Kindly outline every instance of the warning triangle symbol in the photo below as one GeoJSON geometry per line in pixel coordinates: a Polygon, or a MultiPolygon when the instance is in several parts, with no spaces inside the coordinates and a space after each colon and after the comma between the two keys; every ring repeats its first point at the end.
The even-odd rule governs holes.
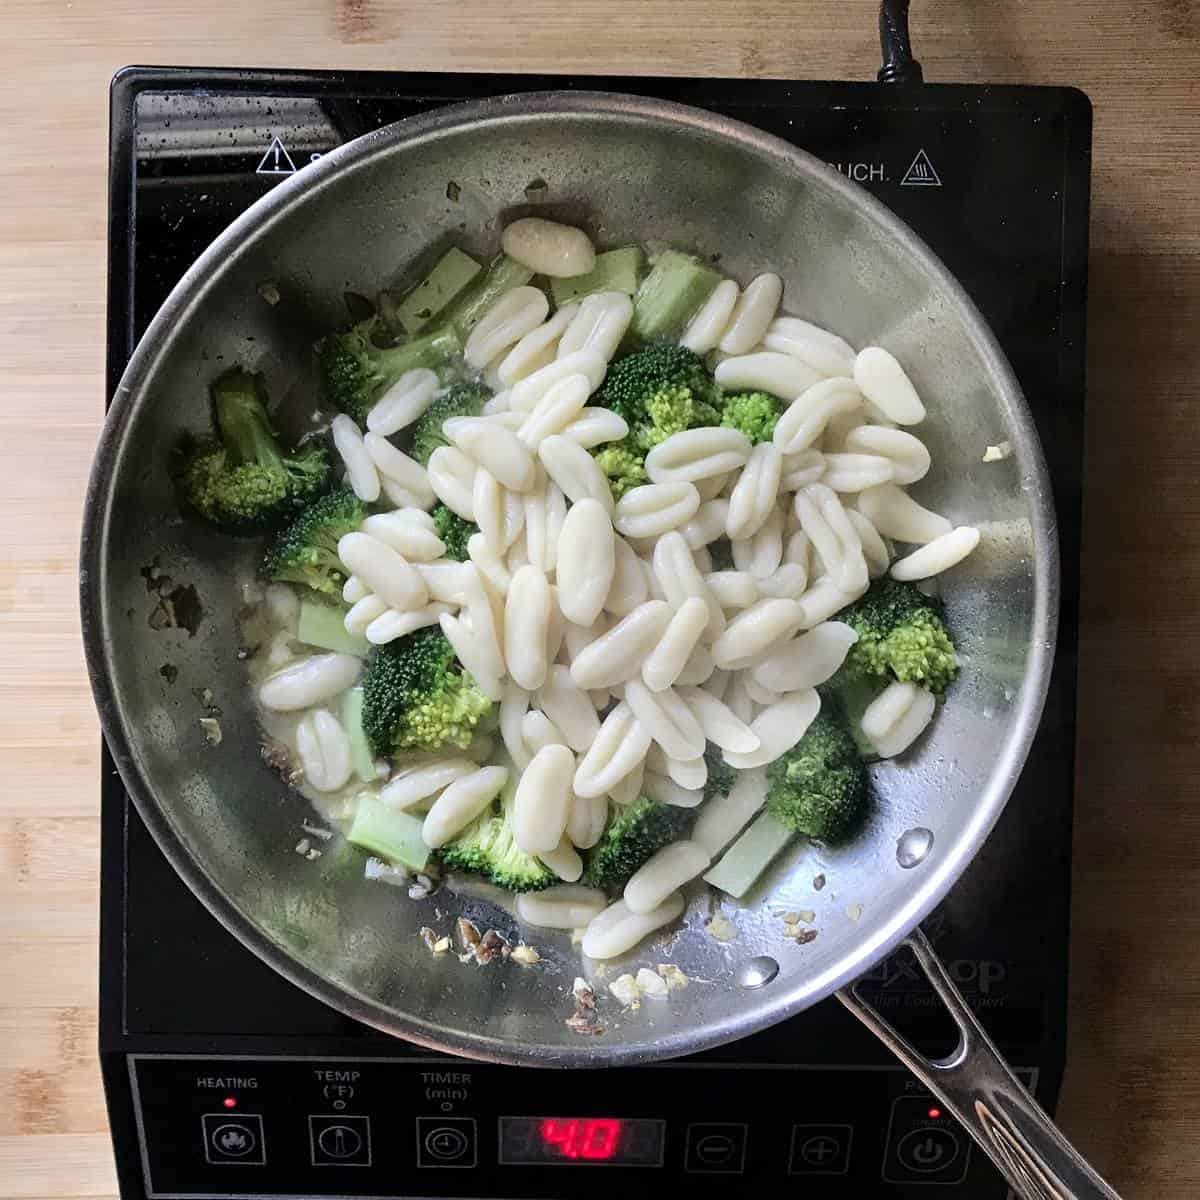
{"type": "Polygon", "coordinates": [[[942,187],[942,182],[926,151],[922,148],[918,152],[901,180],[900,186],[923,187],[942,187]]]}
{"type": "Polygon", "coordinates": [[[273,139],[256,168],[256,174],[279,175],[286,175],[294,173],[297,169],[290,155],[277,135],[273,139]]]}

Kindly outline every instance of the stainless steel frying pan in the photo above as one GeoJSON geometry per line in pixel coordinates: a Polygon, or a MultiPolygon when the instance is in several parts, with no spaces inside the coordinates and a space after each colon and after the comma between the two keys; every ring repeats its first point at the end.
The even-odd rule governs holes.
{"type": "MultiPolygon", "coordinates": [[[[1035,732],[1053,656],[1059,585],[1054,513],[1046,470],[1029,412],[999,348],[966,294],[917,237],[864,191],[797,148],[733,121],[663,102],[614,95],[549,93],[475,103],[414,118],[352,142],[279,186],[236,221],[186,273],[140,344],[117,390],[91,478],[82,548],[82,609],[89,664],[106,735],[131,797],[172,864],[228,930],[298,986],[354,1018],[413,1042],[486,1060],[570,1067],[633,1064],[697,1051],[763,1029],[835,993],[934,1091],[1026,1197],[1114,1196],[1063,1140],[998,1057],[917,929],[972,859],[1005,805],[1035,732]],[[477,970],[429,953],[417,934],[433,907],[292,854],[307,806],[263,765],[238,646],[236,577],[253,573],[256,548],[179,517],[167,471],[167,450],[182,432],[208,426],[206,383],[226,363],[264,370],[272,390],[296,414],[312,409],[309,343],[344,318],[343,290],[375,291],[441,238],[489,252],[502,221],[531,208],[526,187],[538,179],[539,210],[586,225],[600,241],[659,238],[715,255],[740,279],[769,267],[785,277],[787,307],[861,344],[883,342],[903,359],[934,415],[923,428],[936,465],[916,493],[938,511],[985,530],[981,549],[946,581],[945,596],[966,664],[947,705],[917,753],[878,769],[879,813],[865,838],[838,852],[801,849],[773,880],[773,907],[815,909],[818,938],[798,947],[764,906],[723,904],[738,934],[719,942],[703,929],[716,901],[697,890],[671,947],[638,948],[631,966],[670,958],[689,975],[715,981],[634,1013],[604,1012],[605,1036],[582,1038],[567,1026],[572,978],[585,970],[566,936],[526,931],[544,959],[535,970],[477,970]],[[910,1047],[854,991],[854,980],[907,939],[960,1027],[961,1045],[948,1059],[932,1063],[910,1047]],[[145,566],[195,589],[204,613],[195,631],[152,629],[145,566]],[[208,746],[199,723],[204,687],[223,712],[221,746],[208,746]],[[1015,448],[1008,462],[981,465],[983,448],[1005,439],[1015,448]],[[814,894],[810,881],[821,872],[830,886],[814,894]]],[[[507,929],[514,923],[482,900],[438,903],[507,929]]]]}

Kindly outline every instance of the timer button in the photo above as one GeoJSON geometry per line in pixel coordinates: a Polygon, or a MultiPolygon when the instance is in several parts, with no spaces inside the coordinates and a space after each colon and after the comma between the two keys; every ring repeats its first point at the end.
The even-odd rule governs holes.
{"type": "Polygon", "coordinates": [[[417,1117],[417,1165],[421,1168],[474,1168],[477,1163],[476,1134],[476,1121],[472,1118],[436,1117],[417,1117]]]}
{"type": "Polygon", "coordinates": [[[693,1124],[688,1127],[684,1169],[689,1173],[702,1173],[739,1174],[744,1171],[748,1127],[744,1124],[722,1123],[693,1124]]]}

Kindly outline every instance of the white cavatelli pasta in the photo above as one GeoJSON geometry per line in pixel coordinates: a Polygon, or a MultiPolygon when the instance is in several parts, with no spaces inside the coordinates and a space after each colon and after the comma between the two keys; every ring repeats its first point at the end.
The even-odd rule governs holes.
{"type": "Polygon", "coordinates": [[[299,722],[296,729],[296,744],[301,766],[307,781],[316,791],[329,792],[340,790],[350,780],[352,766],[349,739],[335,716],[326,709],[320,708],[307,713],[299,722]]]}
{"type": "Polygon", "coordinates": [[[578,304],[572,304],[563,307],[541,325],[527,333],[509,350],[496,369],[498,377],[504,388],[510,388],[516,382],[553,361],[560,338],[578,311],[578,304]]]}
{"type": "Polygon", "coordinates": [[[565,631],[568,623],[562,613],[559,603],[557,585],[551,585],[551,594],[550,617],[547,629],[546,642],[546,658],[549,665],[557,660],[565,639],[565,631]]]}
{"type": "Polygon", "coordinates": [[[369,515],[361,525],[361,531],[384,542],[411,563],[431,562],[445,555],[445,545],[435,532],[405,518],[400,511],[369,515]]]}
{"type": "Polygon", "coordinates": [[[495,593],[502,598],[506,596],[511,582],[511,574],[503,560],[488,546],[483,533],[476,533],[468,539],[467,547],[470,560],[495,593]]]}
{"type": "Polygon", "coordinates": [[[672,607],[664,601],[650,600],[640,605],[605,633],[576,654],[571,665],[571,675],[577,685],[586,690],[614,687],[636,676],[645,657],[658,642],[665,631],[672,613],[672,607]]]}
{"type": "Polygon", "coordinates": [[[743,770],[766,765],[788,751],[803,735],[820,709],[820,699],[815,689],[810,688],[787,694],[761,711],[751,724],[751,729],[760,738],[760,747],[755,751],[744,754],[725,752],[725,761],[736,769],[743,770]]]}
{"type": "Polygon", "coordinates": [[[855,630],[843,622],[827,621],[796,637],[774,650],[771,655],[751,669],[751,677],[758,685],[779,693],[788,693],[816,687],[830,679],[842,665],[851,647],[859,639],[855,630]]]}
{"type": "Polygon", "coordinates": [[[556,664],[549,668],[546,679],[537,694],[536,700],[540,707],[559,729],[567,745],[579,754],[585,752],[592,743],[600,727],[600,722],[586,692],[574,682],[566,665],[556,664]]]}
{"type": "MultiPolygon", "coordinates": [[[[703,756],[689,760],[681,760],[670,758],[663,754],[662,763],[666,776],[675,784],[689,793],[698,790],[702,793],[708,777],[707,765],[703,756]]],[[[661,752],[661,747],[652,747],[661,752]]]]}
{"type": "Polygon", "coordinates": [[[812,447],[793,454],[784,454],[781,482],[781,492],[793,492],[820,480],[825,471],[825,457],[822,452],[812,447]]]}
{"type": "Polygon", "coordinates": [[[530,693],[510,679],[504,685],[499,707],[498,723],[502,739],[509,756],[518,770],[524,770],[532,758],[525,744],[523,734],[523,722],[529,706],[530,693]]]}
{"type": "Polygon", "coordinates": [[[439,624],[442,615],[450,612],[450,606],[443,602],[435,602],[416,609],[402,612],[394,609],[387,609],[374,618],[364,627],[363,634],[371,645],[383,645],[425,627],[439,624]]]}
{"type": "MultiPolygon", "coordinates": [[[[342,599],[348,604],[353,605],[371,594],[369,589],[355,575],[349,575],[344,583],[342,591],[342,599]]],[[[289,586],[286,590],[289,596],[295,599],[294,591],[289,586]]],[[[297,615],[298,613],[298,600],[297,602],[297,615]]]]}
{"type": "Polygon", "coordinates": [[[518,919],[526,924],[543,928],[570,930],[584,927],[607,906],[607,898],[602,890],[576,885],[565,884],[554,886],[538,892],[520,894],[516,898],[515,909],[518,919]]]}
{"type": "Polygon", "coordinates": [[[376,467],[365,446],[363,436],[354,420],[345,414],[341,414],[333,419],[330,428],[335,447],[345,466],[347,479],[352,489],[359,499],[369,503],[378,499],[380,492],[380,483],[376,467]]]}
{"type": "Polygon", "coordinates": [[[642,915],[655,911],[673,892],[706,870],[710,861],[707,851],[697,843],[685,840],[668,845],[654,854],[626,883],[623,893],[624,902],[631,912],[642,915]]]}
{"type": "Polygon", "coordinates": [[[480,468],[475,471],[472,495],[472,506],[475,516],[475,522],[489,548],[496,554],[503,553],[511,543],[511,538],[506,538],[505,509],[505,498],[506,491],[488,470],[480,468]]]}
{"type": "Polygon", "coordinates": [[[774,273],[763,273],[754,278],[746,287],[739,297],[719,343],[719,348],[727,355],[745,355],[761,341],[774,318],[782,297],[783,285],[781,278],[774,273]]]}
{"type": "Polygon", "coordinates": [[[477,370],[483,368],[499,355],[505,354],[526,335],[542,324],[549,312],[549,302],[544,292],[538,288],[527,285],[513,288],[502,294],[483,314],[472,329],[465,343],[463,356],[468,365],[477,370]]]}
{"type": "Polygon", "coordinates": [[[425,817],[422,829],[422,841],[432,849],[437,849],[446,844],[484,812],[502,789],[508,778],[508,769],[498,766],[487,766],[456,779],[445,788],[434,802],[425,817]]]}
{"type": "Polygon", "coordinates": [[[631,680],[626,683],[624,697],[634,715],[654,740],[669,757],[686,760],[701,756],[705,746],[704,731],[686,702],[671,687],[654,693],[641,680],[631,680]]]}
{"type": "Polygon", "coordinates": [[[881,757],[887,758],[899,755],[913,744],[932,720],[936,704],[935,698],[930,692],[911,683],[893,683],[867,707],[862,717],[862,730],[881,757]]]}
{"type": "MultiPolygon", "coordinates": [[[[506,410],[498,411],[477,418],[502,427],[514,433],[520,429],[526,418],[526,414],[506,410]]],[[[459,420],[464,418],[449,418],[453,420],[459,420]]],[[[445,422],[443,422],[443,432],[445,432],[445,422]]]]}
{"type": "Polygon", "coordinates": [[[419,493],[412,492],[401,485],[395,480],[388,476],[380,474],[379,478],[382,496],[396,509],[401,509],[423,505],[431,509],[436,501],[436,497],[430,498],[432,494],[432,488],[426,489],[419,493]]]}
{"type": "Polygon", "coordinates": [[[979,529],[968,526],[960,526],[926,544],[893,564],[891,568],[892,578],[903,581],[915,581],[930,578],[958,564],[971,554],[980,541],[979,529]]]}
{"type": "Polygon", "coordinates": [[[387,604],[378,596],[369,593],[352,605],[345,615],[343,624],[348,633],[359,636],[363,635],[370,624],[389,610],[387,604]]]}
{"type": "Polygon", "coordinates": [[[723,609],[746,609],[759,599],[758,580],[747,571],[728,570],[705,575],[705,582],[711,593],[723,609]]]}
{"type": "Polygon", "coordinates": [[[573,375],[564,379],[550,388],[530,413],[524,417],[517,436],[531,451],[535,451],[545,438],[559,434],[575,421],[584,408],[589,394],[589,385],[586,375],[573,375]]]}
{"type": "Polygon", "coordinates": [[[504,488],[517,492],[526,492],[533,486],[536,478],[535,462],[529,450],[510,429],[490,418],[459,417],[447,420],[443,427],[446,436],[477,465],[489,471],[504,488]]]}
{"type": "Polygon", "coordinates": [[[826,425],[821,441],[823,451],[828,454],[845,452],[845,439],[852,431],[866,424],[866,415],[865,408],[857,410],[835,414],[826,425]]]}
{"type": "Polygon", "coordinates": [[[602,502],[585,496],[572,506],[566,514],[559,543],[556,571],[559,607],[568,621],[581,626],[591,625],[599,616],[612,589],[616,565],[616,539],[608,513],[602,502]]]}
{"type": "Polygon", "coordinates": [[[887,572],[890,560],[889,550],[872,523],[860,512],[854,509],[846,509],[847,516],[859,536],[867,565],[869,578],[876,579],[887,572]]]}
{"type": "Polygon", "coordinates": [[[760,743],[758,736],[719,699],[709,692],[696,686],[676,689],[695,715],[707,740],[714,742],[721,750],[737,753],[749,753],[757,749],[760,743]]]}
{"type": "Polygon", "coordinates": [[[562,430],[562,434],[586,449],[609,442],[619,441],[628,435],[628,424],[616,413],[603,407],[585,407],[577,418],[562,430]]]}
{"type": "Polygon", "coordinates": [[[812,484],[795,494],[795,510],[804,531],[819,554],[828,574],[835,584],[844,591],[851,592],[864,588],[868,580],[868,572],[860,538],[836,494],[823,484],[812,484]]]}
{"type": "Polygon", "coordinates": [[[412,565],[386,543],[368,534],[356,531],[342,536],[338,543],[338,556],[345,567],[391,607],[403,610],[421,607],[429,600],[428,590],[420,575],[412,565]]]}
{"type": "Polygon", "coordinates": [[[696,841],[714,858],[736,837],[762,807],[766,791],[765,771],[756,769],[740,775],[727,795],[714,797],[702,807],[691,833],[691,840],[696,841]]]}
{"type": "Polygon", "coordinates": [[[773,443],[760,443],[754,447],[729,498],[725,533],[732,540],[744,540],[752,537],[764,524],[774,510],[782,477],[783,455],[773,443]]]}
{"type": "Polygon", "coordinates": [[[716,383],[727,392],[761,391],[788,400],[795,398],[821,379],[822,375],[799,360],[787,354],[769,351],[757,352],[725,358],[715,367],[714,376],[716,383]]]}
{"type": "Polygon", "coordinates": [[[684,482],[694,483],[698,480],[740,469],[749,459],[752,447],[748,438],[738,430],[716,426],[681,431],[671,435],[650,450],[645,459],[645,470],[653,484],[684,482]]]}
{"type": "Polygon", "coordinates": [[[694,596],[686,599],[674,613],[657,645],[650,651],[642,665],[642,677],[647,687],[656,692],[665,690],[674,684],[684,671],[709,621],[709,608],[703,599],[694,596]]]}
{"type": "Polygon", "coordinates": [[[573,844],[580,849],[589,849],[599,842],[607,823],[609,808],[608,798],[603,795],[588,798],[584,798],[573,793],[566,834],[573,844]]]}
{"type": "Polygon", "coordinates": [[[731,542],[732,556],[737,569],[748,573],[757,579],[766,578],[773,574],[783,560],[783,532],[785,516],[779,508],[775,506],[762,525],[751,538],[731,542]]]}
{"type": "Polygon", "coordinates": [[[891,481],[894,472],[891,459],[875,455],[846,452],[826,452],[825,457],[825,470],[819,481],[835,492],[846,493],[857,493],[872,487],[891,481]]]}
{"type": "Polygon", "coordinates": [[[623,292],[610,291],[591,294],[581,302],[578,313],[563,335],[557,352],[559,357],[584,349],[593,350],[601,354],[607,362],[613,357],[632,319],[633,305],[631,298],[623,292]]]}
{"type": "Polygon", "coordinates": [[[379,798],[388,807],[403,810],[411,808],[437,794],[454,781],[478,770],[476,763],[464,757],[439,759],[419,765],[399,773],[391,778],[380,791],[379,798]]]}
{"type": "Polygon", "coordinates": [[[626,952],[651,933],[677,919],[683,912],[685,903],[681,894],[675,893],[649,914],[634,914],[620,899],[593,918],[586,928],[582,942],[583,953],[590,959],[603,960],[616,957],[626,952]]]}
{"type": "Polygon", "coordinates": [[[595,250],[586,233],[575,227],[536,217],[525,217],[510,223],[501,233],[501,246],[505,254],[535,273],[556,278],[568,278],[587,274],[595,265],[595,250]]]}
{"type": "Polygon", "coordinates": [[[539,482],[537,487],[523,496],[525,518],[525,549],[529,561],[548,574],[555,569],[562,526],[566,517],[566,501],[561,489],[553,482],[548,480],[539,464],[539,482]]]}
{"type": "Polygon", "coordinates": [[[701,690],[719,700],[723,700],[733,677],[732,673],[714,667],[714,671],[701,690]]]}
{"type": "Polygon", "coordinates": [[[433,600],[461,607],[467,602],[467,590],[470,580],[472,564],[460,563],[445,558],[431,563],[417,563],[413,565],[433,600]]]}
{"type": "Polygon", "coordinates": [[[509,411],[509,394],[507,389],[497,392],[483,404],[480,415],[489,416],[497,415],[509,411]]]}
{"type": "Polygon", "coordinates": [[[727,488],[733,476],[731,471],[694,481],[703,503],[722,497],[727,498],[727,488]]]}
{"type": "Polygon", "coordinates": [[[431,532],[437,532],[436,522],[429,512],[420,507],[414,506],[404,506],[389,514],[393,517],[431,532]]]}
{"type": "Polygon", "coordinates": [[[642,766],[651,743],[651,735],[635,716],[627,702],[621,700],[605,718],[594,742],[577,766],[574,779],[574,790],[580,796],[588,798],[606,794],[624,778],[642,766]]]}
{"type": "Polygon", "coordinates": [[[712,675],[715,669],[715,663],[708,648],[701,644],[696,645],[675,682],[680,685],[698,685],[707,681],[712,675]]]}
{"type": "Polygon", "coordinates": [[[590,453],[566,437],[556,435],[545,438],[538,448],[539,459],[549,476],[572,504],[588,497],[598,502],[610,513],[613,509],[613,499],[608,480],[590,453]]]}
{"type": "Polygon", "coordinates": [[[856,453],[881,456],[889,459],[892,465],[892,482],[898,485],[905,486],[916,482],[926,475],[931,465],[931,456],[921,439],[900,429],[892,429],[877,425],[862,425],[850,431],[845,440],[845,450],[856,453]]]}
{"type": "Polygon", "coordinates": [[[474,521],[473,492],[476,464],[458,448],[451,446],[438,446],[428,460],[427,475],[431,488],[439,500],[464,520],[474,521]]]}
{"type": "Polygon", "coordinates": [[[785,455],[793,455],[813,446],[822,435],[828,422],[834,415],[853,411],[863,404],[862,393],[853,381],[841,378],[829,378],[816,383],[798,396],[779,417],[773,436],[773,441],[785,455]]]}
{"type": "Polygon", "coordinates": [[[786,599],[765,598],[739,613],[712,646],[713,657],[717,666],[725,670],[737,670],[749,664],[774,646],[790,637],[799,629],[804,613],[797,601],[786,599]]]}
{"type": "Polygon", "coordinates": [[[498,680],[506,674],[506,668],[501,644],[504,616],[503,607],[498,603],[494,609],[492,600],[482,578],[471,563],[461,564],[463,569],[465,601],[465,615],[472,633],[478,641],[488,675],[493,676],[498,680]]]}
{"type": "Polygon", "coordinates": [[[649,598],[650,594],[648,578],[641,561],[625,539],[614,534],[614,571],[612,583],[604,602],[604,610],[618,617],[626,616],[649,598]]]}
{"type": "Polygon", "coordinates": [[[694,551],[724,536],[730,504],[729,499],[715,498],[702,503],[694,516],[680,531],[689,547],[694,551]]]}
{"type": "Polygon", "coordinates": [[[840,337],[806,321],[792,317],[778,317],[772,322],[763,338],[763,344],[769,350],[788,354],[803,362],[823,377],[843,377],[852,378],[856,353],[852,346],[840,337]]]}
{"type": "Polygon", "coordinates": [[[519,778],[513,801],[513,836],[518,847],[527,853],[538,854],[552,851],[559,845],[566,827],[572,794],[571,785],[575,770],[575,755],[564,745],[548,745],[537,751],[519,778]]]}
{"type": "Polygon", "coordinates": [[[716,638],[724,630],[725,622],[721,607],[710,593],[696,564],[693,553],[679,531],[672,530],[660,537],[654,546],[652,558],[652,572],[666,601],[677,609],[687,598],[696,597],[705,603],[708,613],[708,619],[705,635],[707,641],[716,638]]]}
{"type": "MultiPolygon", "coordinates": [[[[685,788],[668,776],[647,771],[644,776],[642,786],[643,792],[656,802],[682,808],[696,808],[703,802],[704,796],[703,786],[693,789],[685,788]]],[[[690,760],[690,762],[704,761],[700,760],[690,760]]]]}
{"type": "Polygon", "coordinates": [[[723,702],[737,718],[748,726],[753,721],[756,709],[754,701],[745,686],[746,673],[740,670],[731,673],[731,680],[723,702]]]}
{"type": "Polygon", "coordinates": [[[619,533],[628,538],[646,538],[657,537],[686,523],[698,510],[700,502],[699,493],[690,482],[680,481],[645,485],[631,489],[616,504],[614,514],[614,526],[619,533]]]}
{"type": "Polygon", "coordinates": [[[680,340],[681,345],[702,356],[715,349],[731,318],[739,297],[739,288],[734,280],[723,280],[715,287],[699,310],[691,319],[680,340]]]}
{"type": "Polygon", "coordinates": [[[545,680],[548,666],[546,658],[546,633],[550,618],[551,591],[545,575],[538,567],[531,564],[521,568],[513,576],[505,602],[504,644],[509,675],[526,691],[537,690],[545,680]]]}
{"type": "Polygon", "coordinates": [[[914,425],[922,421],[926,414],[925,408],[911,382],[896,358],[882,347],[872,346],[860,351],[854,361],[854,379],[868,401],[890,420],[902,425],[914,425]]]}
{"type": "Polygon", "coordinates": [[[365,448],[380,476],[391,480],[405,492],[415,498],[417,507],[432,507],[435,498],[426,470],[409,456],[396,448],[382,435],[369,432],[364,437],[365,448]]]}
{"type": "Polygon", "coordinates": [[[566,884],[572,884],[579,880],[583,872],[583,861],[568,838],[564,836],[553,850],[541,853],[537,856],[542,863],[549,868],[566,884]]]}
{"type": "Polygon", "coordinates": [[[764,707],[772,705],[781,699],[784,693],[774,691],[765,687],[757,682],[750,671],[743,671],[739,677],[739,682],[745,693],[753,703],[764,707]]]}
{"type": "Polygon", "coordinates": [[[634,770],[617,782],[609,789],[608,796],[613,803],[622,806],[627,806],[637,801],[642,793],[644,774],[644,760],[634,770]]]}
{"type": "Polygon", "coordinates": [[[785,561],[771,575],[757,581],[759,595],[766,598],[785,599],[797,601],[804,595],[808,585],[807,568],[797,563],[789,563],[785,561]]]}
{"type": "Polygon", "coordinates": [[[513,384],[510,397],[510,410],[518,412],[531,413],[553,385],[573,375],[582,374],[588,379],[590,391],[594,391],[603,380],[607,367],[607,360],[595,350],[581,350],[553,361],[513,384]]]}
{"type": "Polygon", "coordinates": [[[863,584],[862,588],[851,592],[847,592],[838,587],[828,576],[821,576],[809,588],[798,602],[804,613],[800,628],[807,630],[811,629],[828,619],[854,601],[866,591],[867,583],[863,584]]]}
{"type": "MultiPolygon", "coordinates": [[[[582,626],[568,623],[564,632],[564,639],[567,666],[575,660],[586,647],[604,635],[610,627],[610,622],[606,615],[601,615],[590,626],[582,626]]],[[[594,690],[584,688],[585,692],[594,690]]]]}
{"type": "Polygon", "coordinates": [[[386,437],[393,435],[414,422],[427,410],[440,388],[440,382],[435,372],[427,368],[415,368],[402,374],[397,381],[388,388],[367,414],[366,424],[368,431],[386,437]]]}
{"type": "Polygon", "coordinates": [[[861,493],[856,506],[882,536],[912,544],[926,544],[952,531],[953,527],[946,518],[925,508],[894,484],[884,484],[861,493]]]}
{"type": "Polygon", "coordinates": [[[440,628],[464,667],[473,677],[479,689],[491,700],[498,701],[502,698],[503,690],[501,675],[493,670],[493,663],[486,640],[462,617],[443,613],[439,618],[440,628]]]}

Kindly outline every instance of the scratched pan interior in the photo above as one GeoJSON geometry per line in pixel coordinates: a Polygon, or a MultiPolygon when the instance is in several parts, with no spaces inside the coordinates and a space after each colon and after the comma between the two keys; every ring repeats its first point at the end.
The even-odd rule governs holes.
{"type": "Polygon", "coordinates": [[[347,145],[273,190],[218,239],[173,291],[133,358],[112,407],[91,479],[80,572],[88,659],[106,734],[131,795],[169,859],[218,918],[253,950],[296,983],[352,1017],[419,1043],[489,1059],[553,1065],[606,1065],[677,1055],[740,1037],[800,1011],[870,967],[934,906],[971,858],[1007,800],[1038,721],[1052,650],[1057,602],[1056,536],[1044,464],[1027,408],[995,342],[961,289],[915,235],[860,189],[800,150],[733,121],[661,102],[597,94],[545,94],[485,101],[410,119],[347,145]],[[565,935],[523,930],[543,958],[536,968],[477,969],[427,952],[416,931],[440,909],[513,931],[513,921],[476,900],[409,902],[402,892],[323,869],[292,853],[307,806],[263,764],[237,646],[235,578],[253,571],[255,544],[228,539],[178,515],[166,467],[168,448],[183,431],[207,427],[207,381],[235,361],[263,372],[292,415],[311,409],[310,340],[345,319],[344,290],[369,293],[404,276],[440,241],[490,253],[502,222],[530,210],[525,187],[536,179],[548,185],[536,210],[583,224],[602,246],[658,238],[714,256],[740,280],[768,268],[784,276],[786,309],[839,332],[855,344],[884,343],[906,364],[932,415],[922,428],[936,465],[914,494],[955,521],[983,527],[980,551],[943,581],[949,616],[960,639],[965,667],[933,729],[914,754],[874,772],[880,805],[867,834],[843,851],[799,850],[748,905],[720,902],[738,933],[721,943],[702,928],[718,904],[703,888],[694,888],[681,932],[641,946],[604,974],[671,960],[702,983],[627,1015],[603,998],[604,1037],[583,1039],[565,1026],[573,977],[591,973],[565,935]],[[143,566],[154,562],[177,582],[195,585],[204,610],[197,632],[151,630],[143,566]],[[896,860],[896,839],[915,825],[934,831],[933,848],[921,866],[905,871],[896,860]],[[757,953],[778,959],[779,976],[756,992],[737,985],[737,969],[757,953]],[[818,938],[804,946],[785,940],[778,910],[814,909],[818,938]],[[208,747],[198,723],[204,687],[222,711],[223,743],[208,747]],[[1011,460],[982,465],[983,448],[1005,439],[1015,447],[1011,460]],[[282,298],[272,306],[259,293],[271,281],[282,298]],[[159,671],[166,661],[180,670],[172,684],[159,671]],[[817,894],[810,882],[820,871],[829,883],[817,894]]]}

